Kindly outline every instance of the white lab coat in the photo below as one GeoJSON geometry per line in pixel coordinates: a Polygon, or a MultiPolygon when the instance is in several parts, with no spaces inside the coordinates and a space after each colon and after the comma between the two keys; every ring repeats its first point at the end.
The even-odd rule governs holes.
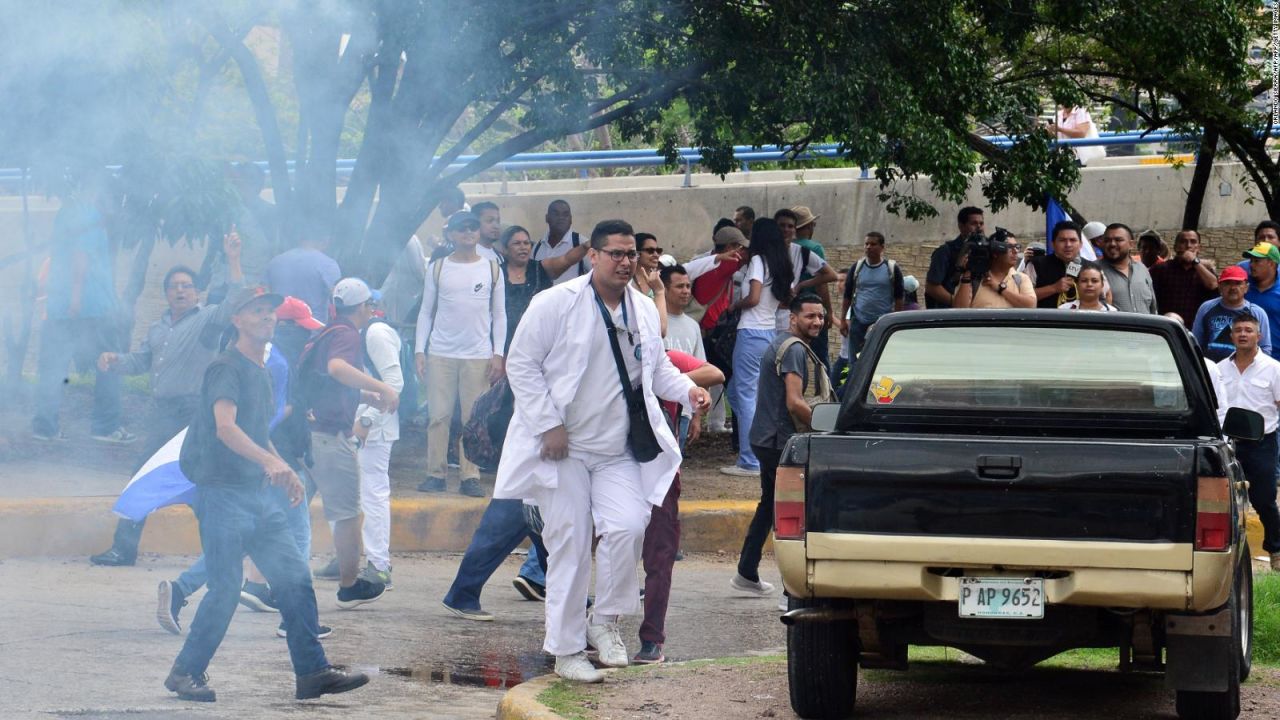
{"type": "MultiPolygon", "coordinates": [[[[513,337],[507,357],[506,371],[515,399],[515,411],[507,433],[497,473],[494,499],[532,499],[534,488],[557,488],[557,463],[540,458],[542,433],[564,423],[566,410],[576,395],[591,345],[591,323],[603,323],[590,285],[593,271],[584,276],[557,285],[534,296],[513,337]]],[[[694,384],[674,367],[665,353],[657,310],[652,300],[628,285],[628,304],[636,309],[642,347],[642,386],[649,420],[663,451],[652,461],[640,465],[641,494],[653,505],[661,505],[682,461],[678,444],[663,417],[658,398],[686,404],[694,384]]],[[[613,364],[613,358],[608,356],[591,360],[613,364]]]]}

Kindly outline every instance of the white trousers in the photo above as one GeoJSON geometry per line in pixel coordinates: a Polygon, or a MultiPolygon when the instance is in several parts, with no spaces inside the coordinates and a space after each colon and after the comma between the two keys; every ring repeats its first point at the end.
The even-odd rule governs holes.
{"type": "Polygon", "coordinates": [[[391,527],[389,463],[393,442],[375,441],[367,443],[357,451],[360,474],[361,509],[364,515],[362,537],[366,557],[378,570],[387,571],[390,566],[389,544],[391,527]]]}
{"type": "Polygon", "coordinates": [[[558,488],[537,488],[534,495],[544,522],[542,537],[548,552],[545,611],[546,619],[544,650],[558,656],[575,654],[586,648],[586,606],[591,570],[593,534],[601,537],[596,552],[596,584],[594,612],[597,617],[640,614],[638,569],[651,507],[640,491],[639,466],[625,450],[619,457],[576,453],[558,463],[558,488]]]}

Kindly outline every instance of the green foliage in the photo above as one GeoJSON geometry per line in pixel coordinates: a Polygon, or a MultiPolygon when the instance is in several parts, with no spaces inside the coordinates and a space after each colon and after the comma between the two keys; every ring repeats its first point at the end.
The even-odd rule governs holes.
{"type": "Polygon", "coordinates": [[[1272,665],[1280,665],[1280,573],[1255,573],[1254,598],[1254,654],[1255,662],[1272,665]]]}

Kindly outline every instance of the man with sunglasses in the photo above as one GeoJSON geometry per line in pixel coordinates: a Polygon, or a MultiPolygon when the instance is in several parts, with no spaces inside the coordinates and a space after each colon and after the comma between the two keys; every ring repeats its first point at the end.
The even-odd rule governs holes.
{"type": "Polygon", "coordinates": [[[980,278],[974,276],[967,270],[968,256],[973,247],[966,245],[962,251],[961,256],[962,274],[953,296],[954,308],[1032,308],[1036,306],[1036,297],[1033,283],[1029,276],[1016,269],[1020,261],[1021,247],[1017,239],[1012,234],[1006,234],[1003,241],[997,241],[994,235],[989,245],[991,258],[989,271],[980,278]]]}
{"type": "MultiPolygon", "coordinates": [[[[423,296],[416,329],[415,354],[418,375],[426,383],[429,420],[427,435],[428,448],[427,477],[418,489],[424,492],[443,492],[446,488],[447,460],[451,423],[456,405],[460,405],[461,423],[465,427],[477,398],[502,376],[507,332],[504,285],[497,263],[477,254],[481,223],[472,213],[463,211],[450,217],[445,233],[453,248],[452,254],[431,263],[426,272],[423,296]]],[[[460,458],[461,494],[473,497],[484,497],[478,467],[463,454],[460,458]]]]}
{"type": "Polygon", "coordinates": [[[663,418],[658,398],[706,409],[710,398],[672,365],[664,350],[656,307],[631,284],[638,262],[634,230],[623,220],[598,223],[590,237],[591,272],[536,295],[517,329],[508,354],[507,370],[516,404],[498,470],[494,497],[531,500],[539,506],[544,523],[543,537],[548,553],[545,650],[556,656],[555,672],[566,680],[600,683],[602,676],[587,659],[585,650],[588,639],[598,650],[601,664],[618,668],[630,662],[618,625],[619,616],[639,614],[638,566],[651,509],[664,501],[682,459],[677,442],[663,418]],[[640,422],[648,422],[659,451],[647,462],[638,461],[630,448],[648,446],[637,440],[646,428],[631,428],[629,396],[640,422]],[[592,541],[598,534],[595,605],[590,620],[584,614],[591,574],[592,541]]]}

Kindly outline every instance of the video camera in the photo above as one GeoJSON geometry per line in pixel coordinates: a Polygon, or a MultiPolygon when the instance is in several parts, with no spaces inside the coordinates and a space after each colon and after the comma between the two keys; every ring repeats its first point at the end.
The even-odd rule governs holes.
{"type": "Polygon", "coordinates": [[[1009,234],[1006,229],[998,227],[990,237],[979,233],[972,233],[965,241],[963,253],[968,257],[966,269],[976,282],[980,282],[990,269],[992,259],[995,255],[1007,253],[1009,247],[1007,239],[1009,234]]]}

